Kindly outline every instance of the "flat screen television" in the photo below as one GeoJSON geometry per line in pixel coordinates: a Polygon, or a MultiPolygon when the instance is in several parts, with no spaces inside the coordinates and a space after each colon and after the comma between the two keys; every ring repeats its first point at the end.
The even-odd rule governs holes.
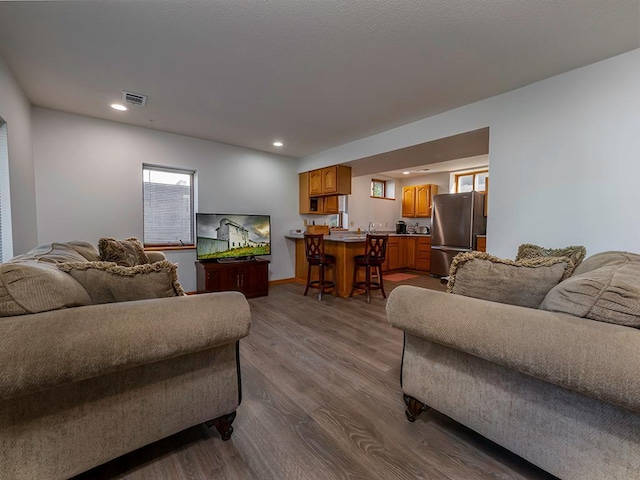
{"type": "Polygon", "coordinates": [[[270,215],[257,215],[196,213],[196,240],[197,260],[205,261],[241,260],[264,255],[270,255],[271,251],[270,230],[270,215]]]}

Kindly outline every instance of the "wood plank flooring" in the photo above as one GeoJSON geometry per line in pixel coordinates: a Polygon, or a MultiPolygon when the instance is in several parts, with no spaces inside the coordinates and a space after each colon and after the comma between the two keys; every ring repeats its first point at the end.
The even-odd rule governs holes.
{"type": "MultiPolygon", "coordinates": [[[[262,480],[305,479],[399,479],[549,479],[553,477],[434,410],[422,414],[413,425],[406,420],[399,381],[403,334],[388,325],[380,292],[374,292],[368,305],[362,295],[348,300],[327,295],[319,303],[313,292],[303,298],[303,285],[285,284],[271,287],[269,296],[250,300],[252,315],[251,334],[240,342],[243,396],[230,441],[223,443],[215,429],[197,426],[138,450],[78,476],[76,480],[139,479],[257,479],[262,480]]],[[[444,290],[439,280],[421,275],[403,282],[384,282],[388,292],[401,283],[444,290]]]]}

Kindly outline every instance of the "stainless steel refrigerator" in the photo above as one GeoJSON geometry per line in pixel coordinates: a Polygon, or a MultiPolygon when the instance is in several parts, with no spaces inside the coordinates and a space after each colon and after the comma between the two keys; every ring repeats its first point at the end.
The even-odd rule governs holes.
{"type": "Polygon", "coordinates": [[[431,262],[431,274],[447,277],[452,260],[458,253],[470,251],[476,248],[476,236],[486,234],[486,217],[484,217],[484,195],[477,192],[468,192],[453,194],[441,194],[433,196],[433,202],[431,262]]]}

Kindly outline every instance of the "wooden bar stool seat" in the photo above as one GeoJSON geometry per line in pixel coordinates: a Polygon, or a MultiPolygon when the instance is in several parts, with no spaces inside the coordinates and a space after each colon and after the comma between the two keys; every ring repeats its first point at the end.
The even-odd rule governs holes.
{"type": "Polygon", "coordinates": [[[367,303],[370,303],[371,294],[371,290],[380,290],[384,299],[386,296],[384,289],[381,267],[385,260],[387,241],[388,243],[388,235],[377,235],[367,234],[365,244],[365,250],[364,255],[358,255],[354,257],[354,271],[352,288],[349,296],[353,296],[355,290],[364,290],[366,294],[367,303]],[[365,268],[365,281],[358,281],[358,270],[361,266],[365,268]],[[372,281],[372,270],[374,268],[377,279],[372,281]]]}
{"type": "Polygon", "coordinates": [[[335,294],[335,270],[336,258],[332,255],[325,254],[324,249],[324,234],[310,234],[304,233],[305,253],[308,265],[307,279],[306,286],[304,293],[305,297],[310,288],[318,288],[318,300],[321,301],[323,293],[328,290],[332,290],[335,294]],[[311,280],[311,270],[313,266],[318,267],[318,280],[311,280]],[[333,268],[331,280],[327,280],[325,269],[328,267],[333,268]]]}

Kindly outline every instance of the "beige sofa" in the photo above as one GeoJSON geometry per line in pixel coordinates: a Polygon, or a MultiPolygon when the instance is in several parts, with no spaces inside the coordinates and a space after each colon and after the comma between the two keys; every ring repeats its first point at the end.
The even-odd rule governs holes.
{"type": "MultiPolygon", "coordinates": [[[[609,252],[588,258],[575,272],[544,295],[539,309],[406,286],[396,288],[388,299],[387,312],[390,323],[405,333],[401,380],[409,420],[414,421],[421,412],[431,407],[447,415],[549,472],[563,479],[623,480],[640,479],[640,330],[640,256],[621,252],[609,252]]],[[[505,291],[514,282],[518,287],[500,298],[517,301],[521,266],[507,266],[511,280],[498,286],[505,291]]],[[[496,276],[496,263],[489,265],[476,258],[469,272],[488,272],[496,276]]],[[[490,288],[491,280],[483,277],[480,290],[490,288]]],[[[533,287],[540,288],[540,272],[533,287]]]]}
{"type": "MultiPolygon", "coordinates": [[[[249,333],[250,319],[249,306],[243,295],[234,292],[184,296],[169,283],[161,288],[169,297],[110,303],[95,304],[80,281],[96,281],[92,275],[106,269],[77,269],[76,277],[59,269],[60,262],[69,265],[100,260],[95,247],[82,241],[43,246],[0,267],[0,300],[3,316],[0,320],[0,477],[10,479],[56,479],[67,478],[152,442],[202,422],[216,426],[224,440],[233,432],[231,425],[241,397],[238,340],[249,333]]],[[[157,283],[172,276],[149,265],[140,268],[153,278],[148,295],[157,295],[157,283]]],[[[131,295],[132,286],[128,284],[128,291],[118,291],[115,279],[106,296],[131,295]]],[[[163,254],[152,254],[150,261],[163,261],[163,254]]],[[[121,281],[136,281],[126,273],[121,281]]]]}

